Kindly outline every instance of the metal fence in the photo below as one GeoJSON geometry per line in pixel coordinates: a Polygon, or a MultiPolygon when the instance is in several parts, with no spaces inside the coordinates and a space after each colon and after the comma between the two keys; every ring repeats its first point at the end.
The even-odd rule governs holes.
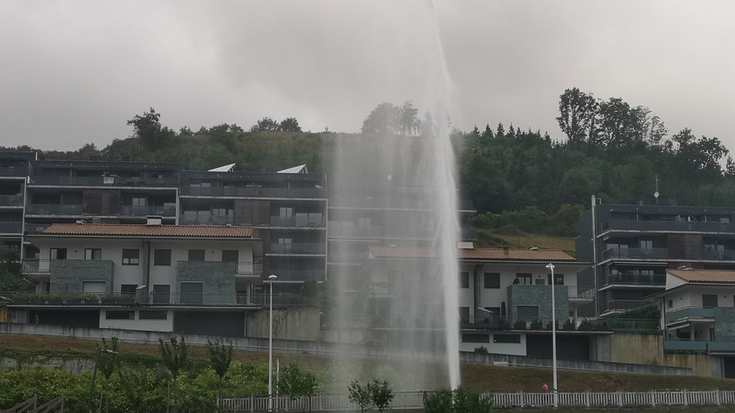
{"type": "MultiPolygon", "coordinates": [[[[625,392],[568,392],[558,393],[558,405],[570,407],[609,407],[652,406],[664,405],[675,406],[735,404],[735,390],[718,390],[700,391],[676,390],[674,391],[625,392]]],[[[299,411],[341,411],[360,410],[359,406],[349,401],[348,394],[325,394],[310,397],[293,398],[282,396],[257,396],[239,397],[231,396],[218,398],[217,403],[221,410],[233,412],[253,412],[276,411],[286,412],[299,411]]],[[[506,393],[484,394],[483,397],[491,397],[495,408],[540,407],[554,405],[554,395],[550,393],[519,393],[506,393]]],[[[412,392],[397,392],[390,406],[391,410],[412,409],[423,409],[423,402],[430,392],[416,391],[412,392]]]]}

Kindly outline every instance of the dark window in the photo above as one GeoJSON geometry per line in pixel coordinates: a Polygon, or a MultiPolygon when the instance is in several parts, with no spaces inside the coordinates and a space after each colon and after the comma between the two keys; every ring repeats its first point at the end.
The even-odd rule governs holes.
{"type": "MultiPolygon", "coordinates": [[[[564,285],[564,275],[562,274],[555,273],[554,276],[554,281],[555,285],[564,285]]],[[[547,274],[547,276],[548,284],[551,285],[551,274],[547,274]]]]}
{"type": "Polygon", "coordinates": [[[137,284],[122,284],[121,287],[121,295],[126,296],[134,296],[136,292],[136,290],[138,286],[137,284]]]}
{"type": "Polygon", "coordinates": [[[460,317],[468,318],[470,315],[470,308],[468,307],[459,307],[459,313],[460,317]]]}
{"type": "Polygon", "coordinates": [[[203,300],[203,284],[200,282],[181,282],[181,304],[202,304],[203,300]]]}
{"type": "Polygon", "coordinates": [[[156,249],[154,252],[154,265],[169,266],[171,265],[171,249],[156,249]]]}
{"type": "Polygon", "coordinates": [[[139,265],[139,249],[122,249],[122,265],[139,265]]]}
{"type": "Polygon", "coordinates": [[[188,253],[188,260],[191,261],[205,261],[205,250],[198,249],[196,250],[189,250],[188,253]]]}
{"type": "Polygon", "coordinates": [[[517,309],[516,313],[518,318],[523,318],[527,321],[531,320],[538,317],[538,306],[517,306],[517,309]]]}
{"type": "Polygon", "coordinates": [[[520,343],[521,339],[520,335],[502,334],[493,334],[493,343],[520,343]]]}
{"type": "Polygon", "coordinates": [[[461,272],[460,275],[460,287],[463,288],[469,288],[469,272],[461,272]]]}
{"type": "Polygon", "coordinates": [[[51,248],[50,251],[50,259],[66,259],[67,257],[67,249],[65,248],[51,248]]]}
{"type": "MultiPolygon", "coordinates": [[[[153,304],[170,304],[170,285],[153,285],[153,304]]],[[[170,254],[170,250],[169,251],[170,254]]]]}
{"type": "Polygon", "coordinates": [[[484,288],[489,289],[499,289],[500,287],[500,274],[498,273],[484,273],[484,288]]]}
{"type": "Polygon", "coordinates": [[[516,279],[513,284],[531,285],[532,283],[532,275],[528,273],[517,273],[516,275],[516,279]]]}
{"type": "Polygon", "coordinates": [[[239,251],[237,250],[222,250],[222,262],[238,262],[239,260],[239,251]]]}
{"type": "Polygon", "coordinates": [[[462,342],[467,343],[489,343],[489,335],[487,334],[479,334],[467,333],[463,333],[462,336],[462,342]]]}
{"type": "Polygon", "coordinates": [[[702,297],[702,306],[705,308],[713,308],[718,306],[717,295],[713,295],[703,294],[702,297]]]}
{"type": "Polygon", "coordinates": [[[96,249],[88,248],[86,249],[85,250],[85,260],[101,260],[102,258],[102,249],[96,249]]]}
{"type": "Polygon", "coordinates": [[[673,300],[668,300],[667,303],[667,308],[669,308],[669,309],[673,307],[673,300]]]}
{"type": "Polygon", "coordinates": [[[106,312],[106,319],[111,320],[134,320],[135,318],[135,312],[133,311],[113,311],[109,310],[107,311],[106,312]]]}
{"type": "Polygon", "coordinates": [[[139,310],[139,319],[144,320],[166,320],[168,312],[167,311],[153,310],[139,310]]]}
{"type": "MultiPolygon", "coordinates": [[[[501,317],[501,311],[500,307],[485,307],[486,310],[492,312],[493,317],[501,317]]],[[[486,313],[488,316],[490,315],[486,313]]]]}

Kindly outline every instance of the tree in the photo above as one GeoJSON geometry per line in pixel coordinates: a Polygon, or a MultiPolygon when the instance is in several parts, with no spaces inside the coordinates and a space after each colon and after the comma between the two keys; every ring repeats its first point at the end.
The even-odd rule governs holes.
{"type": "Polygon", "coordinates": [[[318,392],[318,385],[316,377],[310,373],[305,373],[300,370],[296,364],[289,364],[283,368],[278,385],[279,394],[282,394],[292,398],[304,397],[305,396],[309,398],[309,411],[311,411],[311,397],[318,392]]]}
{"type": "Polygon", "coordinates": [[[382,412],[390,407],[390,404],[395,395],[393,394],[392,387],[387,380],[382,380],[376,379],[368,383],[368,388],[371,395],[372,404],[382,413],[382,412]]]}
{"type": "Polygon", "coordinates": [[[299,124],[297,119],[293,117],[289,117],[281,121],[280,126],[279,124],[279,129],[284,132],[303,132],[299,124]]]}
{"type": "Polygon", "coordinates": [[[104,336],[102,339],[102,346],[98,350],[99,357],[97,361],[98,370],[108,379],[109,379],[113,372],[118,371],[122,368],[122,360],[117,353],[119,353],[119,340],[116,336],[111,337],[109,348],[104,336]],[[115,353],[112,353],[102,350],[109,350],[115,353]]]}
{"type": "Polygon", "coordinates": [[[413,105],[411,101],[406,101],[400,109],[398,115],[399,132],[403,135],[414,135],[420,133],[422,122],[417,118],[418,110],[413,105]]]}
{"type": "Polygon", "coordinates": [[[256,124],[251,127],[250,132],[272,132],[280,130],[280,125],[276,121],[269,117],[264,117],[256,122],[256,124]]]}
{"type": "Polygon", "coordinates": [[[559,107],[560,116],[556,118],[562,131],[567,135],[570,145],[574,147],[587,140],[590,133],[594,126],[595,114],[597,110],[597,105],[593,96],[580,91],[577,87],[572,89],[568,89],[560,96],[559,107]]]}
{"type": "Polygon", "coordinates": [[[348,397],[351,402],[356,404],[360,406],[362,413],[367,408],[369,408],[372,404],[372,397],[369,386],[362,386],[359,381],[353,380],[350,384],[348,388],[349,395],[348,397]]]}
{"type": "Polygon", "coordinates": [[[363,125],[361,130],[363,134],[387,135],[399,133],[400,129],[399,126],[400,110],[399,108],[390,103],[381,103],[373,110],[363,122],[363,125]]]}
{"type": "Polygon", "coordinates": [[[428,394],[425,398],[423,404],[425,413],[452,413],[453,394],[452,390],[445,388],[441,389],[438,389],[428,394]]]}
{"type": "Polygon", "coordinates": [[[217,338],[213,342],[207,337],[207,345],[210,357],[210,364],[213,369],[222,380],[229,368],[232,361],[233,349],[232,341],[227,343],[222,339],[217,338]]]}
{"type": "Polygon", "coordinates": [[[149,112],[144,112],[142,116],[138,115],[127,121],[127,125],[132,125],[134,129],[134,136],[140,139],[144,144],[150,148],[159,148],[163,146],[167,138],[175,136],[175,132],[167,127],[161,125],[160,120],[161,115],[155,111],[155,109],[151,107],[149,112]]]}
{"type": "Polygon", "coordinates": [[[483,397],[481,393],[475,389],[470,387],[461,385],[454,391],[447,389],[438,389],[427,396],[424,401],[424,407],[425,413],[490,413],[492,410],[492,403],[490,399],[483,397]]]}
{"type": "Polygon", "coordinates": [[[188,347],[183,336],[179,339],[175,336],[170,338],[170,346],[161,338],[159,338],[159,348],[164,364],[171,374],[174,381],[175,381],[181,372],[189,367],[190,361],[188,357],[188,347]]]}
{"type": "Polygon", "coordinates": [[[607,101],[599,102],[600,129],[601,135],[600,139],[606,148],[624,147],[629,146],[636,141],[643,141],[643,127],[640,123],[640,113],[645,109],[642,107],[631,108],[629,104],[620,98],[611,98],[607,101]]]}

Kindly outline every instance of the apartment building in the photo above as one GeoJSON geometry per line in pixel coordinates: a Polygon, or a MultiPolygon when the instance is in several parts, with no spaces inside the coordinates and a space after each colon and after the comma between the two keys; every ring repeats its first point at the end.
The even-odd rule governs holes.
{"type": "Polygon", "coordinates": [[[722,208],[670,205],[666,197],[646,197],[636,205],[617,205],[600,203],[593,197],[592,208],[581,216],[579,222],[580,235],[576,239],[577,259],[593,264],[582,273],[582,277],[595,283],[597,306],[584,310],[600,315],[604,315],[633,309],[649,303],[648,296],[665,290],[666,270],[681,268],[735,270],[735,208],[722,208]]]}
{"type": "Polygon", "coordinates": [[[20,250],[22,243],[22,237],[24,230],[24,221],[26,197],[26,187],[31,166],[31,162],[37,159],[36,153],[24,152],[13,152],[0,155],[0,239],[4,247],[20,250]]]}

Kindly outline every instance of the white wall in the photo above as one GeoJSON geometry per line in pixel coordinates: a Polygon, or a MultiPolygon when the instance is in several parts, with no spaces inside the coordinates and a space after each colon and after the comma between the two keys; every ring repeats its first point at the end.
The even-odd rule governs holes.
{"type": "Polygon", "coordinates": [[[718,295],[718,307],[731,307],[735,306],[735,284],[731,287],[717,286],[694,286],[690,285],[682,288],[679,290],[666,295],[664,304],[667,312],[675,311],[675,310],[687,307],[702,307],[702,295],[718,295]],[[668,300],[672,300],[672,308],[668,307],[668,300]]]}

